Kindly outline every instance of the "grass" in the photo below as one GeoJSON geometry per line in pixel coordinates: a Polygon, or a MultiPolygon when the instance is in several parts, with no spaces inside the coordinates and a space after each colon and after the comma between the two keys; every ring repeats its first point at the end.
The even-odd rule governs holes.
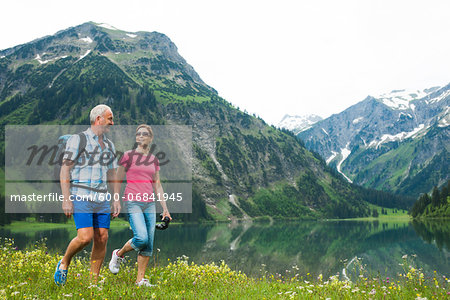
{"type": "Polygon", "coordinates": [[[379,216],[375,217],[370,216],[370,217],[351,218],[345,219],[331,219],[329,220],[344,221],[377,221],[385,223],[406,223],[411,222],[412,218],[406,210],[390,208],[383,208],[388,214],[381,214],[382,207],[369,203],[368,203],[371,213],[373,209],[377,209],[379,216]]]}
{"type": "Polygon", "coordinates": [[[378,213],[378,217],[377,218],[370,216],[371,217],[357,218],[348,219],[346,220],[351,220],[360,221],[358,220],[367,221],[376,221],[376,220],[388,223],[396,222],[394,223],[403,222],[408,222],[412,220],[411,216],[410,216],[406,210],[393,208],[386,208],[369,203],[369,208],[372,213],[373,209],[377,209],[378,213]],[[382,208],[387,212],[386,214],[382,214],[381,212],[382,208]]]}
{"type": "Polygon", "coordinates": [[[84,259],[74,259],[69,270],[67,284],[62,287],[56,286],[53,281],[54,268],[60,258],[60,254],[50,254],[43,243],[39,243],[27,250],[17,250],[12,239],[1,239],[0,244],[0,299],[149,299],[153,298],[164,299],[385,299],[430,299],[434,298],[443,299],[449,296],[448,287],[449,279],[435,275],[428,279],[407,255],[403,257],[404,271],[395,278],[368,277],[360,260],[353,263],[355,274],[353,280],[342,280],[336,275],[325,279],[321,274],[316,279],[308,275],[304,278],[294,275],[286,277],[279,274],[267,274],[262,266],[260,278],[249,277],[241,272],[231,270],[224,262],[199,265],[188,261],[187,257],[183,256],[163,267],[158,266],[157,258],[152,262],[153,268],[148,268],[146,276],[156,287],[148,288],[134,286],[137,269],[135,265],[123,265],[119,274],[113,275],[103,266],[98,282],[91,280],[88,268],[89,262],[84,259]]]}

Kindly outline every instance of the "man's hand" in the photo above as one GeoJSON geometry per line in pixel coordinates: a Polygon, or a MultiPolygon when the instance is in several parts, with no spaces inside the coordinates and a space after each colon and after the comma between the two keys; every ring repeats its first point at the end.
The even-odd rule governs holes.
{"type": "Polygon", "coordinates": [[[63,209],[65,215],[66,215],[69,219],[73,213],[73,205],[72,201],[68,200],[64,200],[62,205],[62,209],[63,209]]]}

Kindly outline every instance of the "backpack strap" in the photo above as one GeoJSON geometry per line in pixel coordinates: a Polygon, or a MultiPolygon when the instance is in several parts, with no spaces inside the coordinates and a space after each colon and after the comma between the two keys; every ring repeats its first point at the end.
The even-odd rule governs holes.
{"type": "Polygon", "coordinates": [[[82,188],[96,192],[101,193],[105,193],[109,190],[105,189],[100,189],[89,187],[84,185],[71,183],[71,187],[77,187],[82,188]]]}
{"type": "MultiPolygon", "coordinates": [[[[77,134],[79,136],[80,140],[78,147],[78,154],[74,161],[78,162],[78,160],[81,156],[83,152],[85,152],[87,144],[87,139],[86,135],[82,132],[81,132],[77,134]]],[[[72,182],[71,183],[71,187],[77,187],[82,188],[96,192],[102,193],[106,193],[108,189],[99,189],[86,186],[80,184],[76,184],[72,182]]],[[[111,144],[109,140],[106,140],[108,144],[111,149],[111,144]]]]}
{"type": "Polygon", "coordinates": [[[85,151],[87,143],[87,139],[86,135],[82,132],[81,132],[76,135],[78,135],[80,139],[78,147],[78,152],[77,156],[74,161],[77,162],[79,158],[80,158],[82,153],[85,151]]]}
{"type": "Polygon", "coordinates": [[[110,151],[113,155],[115,157],[116,157],[116,153],[113,152],[113,147],[111,142],[106,136],[104,139],[104,143],[105,141],[108,145],[108,147],[110,151]]]}

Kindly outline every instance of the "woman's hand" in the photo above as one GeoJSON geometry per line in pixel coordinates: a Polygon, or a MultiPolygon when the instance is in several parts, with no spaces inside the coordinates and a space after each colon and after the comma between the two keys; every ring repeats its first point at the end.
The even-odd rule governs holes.
{"type": "Polygon", "coordinates": [[[171,220],[169,221],[172,221],[172,218],[168,210],[166,209],[164,209],[162,219],[165,219],[163,218],[167,217],[171,220]]]}

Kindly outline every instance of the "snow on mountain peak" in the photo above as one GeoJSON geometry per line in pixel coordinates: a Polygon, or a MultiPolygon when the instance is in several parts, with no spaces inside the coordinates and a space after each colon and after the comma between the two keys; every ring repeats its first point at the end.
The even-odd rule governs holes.
{"type": "Polygon", "coordinates": [[[285,115],[280,122],[279,121],[278,127],[287,129],[294,132],[296,134],[309,128],[314,124],[323,119],[319,116],[312,114],[310,115],[305,115],[297,116],[285,115]]]}
{"type": "Polygon", "coordinates": [[[436,97],[431,99],[427,99],[426,102],[427,104],[432,103],[438,102],[444,99],[448,96],[450,95],[450,90],[448,90],[444,92],[443,93],[436,97]]]}
{"type": "Polygon", "coordinates": [[[88,36],[84,38],[80,38],[80,40],[84,42],[89,44],[93,42],[93,40],[89,37],[88,36]]]}
{"type": "Polygon", "coordinates": [[[425,124],[420,124],[418,127],[409,132],[402,132],[395,135],[388,134],[384,134],[381,138],[377,138],[371,142],[370,141],[369,147],[375,147],[377,150],[381,144],[394,141],[402,141],[409,138],[414,138],[418,136],[418,134],[429,128],[431,126],[425,126],[425,124]]]}
{"type": "Polygon", "coordinates": [[[79,61],[83,59],[85,57],[92,51],[90,49],[86,51],[85,54],[81,55],[79,59],[76,61],[79,61]]]}
{"type": "Polygon", "coordinates": [[[443,112],[439,118],[438,125],[438,127],[446,127],[450,125],[450,107],[447,106],[446,110],[443,112]]]}
{"type": "Polygon", "coordinates": [[[98,24],[98,26],[111,30],[118,30],[118,29],[110,25],[105,23],[100,23],[102,24],[98,24]]]}
{"type": "MultiPolygon", "coordinates": [[[[39,55],[41,54],[37,54],[35,58],[35,60],[37,60],[41,65],[50,62],[60,59],[66,58],[68,56],[66,55],[57,57],[45,60],[42,60],[41,56],[39,55]]],[[[47,53],[43,53],[44,56],[47,53]]]]}
{"type": "Polygon", "coordinates": [[[355,119],[351,122],[354,124],[357,124],[361,122],[364,118],[365,117],[359,117],[355,119]]]}
{"type": "Polygon", "coordinates": [[[348,182],[353,183],[351,179],[344,174],[341,169],[342,164],[348,157],[351,153],[351,151],[349,148],[350,143],[347,143],[347,144],[345,148],[341,148],[341,154],[342,158],[341,159],[338,163],[336,167],[337,171],[344,176],[344,177],[348,182]]]}
{"type": "Polygon", "coordinates": [[[414,106],[410,104],[411,101],[422,98],[426,96],[432,92],[429,90],[408,90],[402,89],[404,90],[394,90],[389,93],[382,94],[376,97],[375,98],[381,101],[385,105],[394,109],[401,110],[405,110],[410,109],[414,110],[414,106]]]}

